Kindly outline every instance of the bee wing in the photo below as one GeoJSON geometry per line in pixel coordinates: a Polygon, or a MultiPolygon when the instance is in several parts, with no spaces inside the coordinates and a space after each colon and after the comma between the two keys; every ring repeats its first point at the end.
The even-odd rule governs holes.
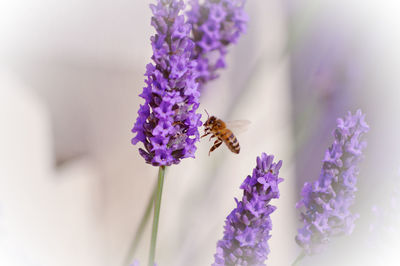
{"type": "Polygon", "coordinates": [[[233,131],[234,134],[240,134],[247,131],[251,122],[248,120],[235,120],[231,121],[227,121],[226,124],[227,128],[233,131]]]}

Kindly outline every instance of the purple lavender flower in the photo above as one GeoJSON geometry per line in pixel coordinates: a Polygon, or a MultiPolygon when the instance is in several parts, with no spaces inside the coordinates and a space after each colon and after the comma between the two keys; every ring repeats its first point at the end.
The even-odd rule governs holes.
{"type": "Polygon", "coordinates": [[[139,148],[139,152],[146,162],[155,166],[166,166],[179,163],[181,159],[194,156],[196,149],[195,143],[199,140],[198,127],[202,124],[200,120],[201,115],[196,112],[199,106],[199,98],[200,94],[198,88],[196,66],[196,61],[192,59],[194,48],[194,43],[189,37],[191,29],[191,25],[185,22],[184,16],[179,14],[184,8],[184,1],[172,0],[158,0],[157,5],[150,5],[153,15],[151,22],[157,33],[151,39],[153,50],[152,63],[148,64],[146,74],[146,86],[140,96],[146,100],[140,107],[137,120],[131,132],[138,134],[131,140],[134,145],[139,142],[143,143],[145,149],[139,148]]]}
{"type": "Polygon", "coordinates": [[[134,260],[132,264],[129,266],[140,266],[140,265],[139,261],[135,260],[134,260]]]}
{"type": "Polygon", "coordinates": [[[217,251],[215,255],[215,259],[214,266],[221,265],[233,265],[237,266],[258,265],[265,265],[269,249],[267,241],[271,237],[270,232],[272,225],[270,215],[277,207],[268,204],[272,198],[279,198],[279,193],[278,184],[284,180],[278,177],[282,162],[273,163],[274,157],[263,153],[261,157],[257,157],[257,164],[253,171],[252,176],[249,175],[244,181],[240,188],[244,190],[243,196],[241,201],[236,200],[237,206],[227,217],[224,229],[224,238],[217,243],[217,251]]]}
{"type": "Polygon", "coordinates": [[[307,254],[317,253],[323,249],[323,244],[330,242],[331,237],[352,233],[354,226],[354,222],[358,215],[351,213],[350,208],[354,201],[358,171],[357,164],[362,159],[362,150],[366,147],[366,142],[361,141],[361,137],[368,131],[369,127],[364,120],[364,116],[359,109],[354,116],[349,112],[344,119],[339,118],[337,121],[337,127],[333,133],[335,139],[331,147],[326,151],[320,176],[318,180],[312,183],[305,183],[302,192],[302,198],[297,204],[297,208],[301,210],[301,219],[305,224],[299,231],[295,241],[304,249],[307,254]]]}
{"type": "Polygon", "coordinates": [[[248,19],[244,9],[245,0],[206,0],[201,5],[199,0],[190,0],[191,10],[187,12],[188,20],[192,25],[193,39],[196,45],[195,52],[192,57],[198,60],[197,69],[199,73],[198,81],[202,84],[217,77],[217,70],[225,67],[225,56],[227,52],[227,47],[232,43],[236,43],[241,34],[246,30],[246,23],[248,19]]]}
{"type": "MultiPolygon", "coordinates": [[[[129,266],[140,266],[140,264],[138,260],[134,260],[132,264],[129,266]]],[[[156,262],[155,264],[154,262],[154,266],[157,266],[156,262]]]]}
{"type": "Polygon", "coordinates": [[[372,216],[370,222],[368,236],[368,242],[371,248],[377,251],[389,250],[391,247],[395,247],[396,253],[398,254],[397,248],[400,243],[400,232],[399,228],[400,220],[400,189],[399,176],[395,176],[395,178],[386,180],[390,187],[384,187],[384,195],[379,195],[371,209],[372,216]]]}

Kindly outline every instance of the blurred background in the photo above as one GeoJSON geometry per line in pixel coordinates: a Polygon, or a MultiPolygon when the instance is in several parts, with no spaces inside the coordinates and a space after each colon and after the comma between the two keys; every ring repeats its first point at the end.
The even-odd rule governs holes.
{"type": "MultiPolygon", "coordinates": [[[[268,265],[289,266],[301,251],[294,240],[299,223],[295,205],[304,182],[318,178],[324,153],[332,141],[331,133],[338,117],[345,115],[348,110],[362,109],[371,128],[367,135],[368,145],[360,172],[355,210],[360,216],[352,236],[335,239],[325,253],[304,259],[305,265],[374,265],[383,263],[398,265],[395,255],[398,242],[390,242],[387,237],[399,236],[399,194],[395,195],[395,187],[399,188],[400,166],[400,111],[398,87],[400,83],[400,33],[399,2],[388,0],[323,0],[277,1],[248,0],[245,8],[250,18],[247,31],[236,46],[229,47],[228,68],[220,72],[220,78],[209,83],[202,96],[200,110],[205,109],[224,120],[247,119],[253,122],[247,132],[238,136],[242,148],[240,156],[233,155],[226,147],[218,148],[209,158],[208,151],[212,144],[206,140],[199,143],[196,159],[187,159],[168,169],[163,197],[157,254],[158,265],[208,265],[212,264],[217,240],[222,237],[224,219],[235,206],[233,197],[241,197],[239,186],[255,165],[255,157],[265,152],[283,160],[281,198],[273,203],[279,209],[272,215],[273,227],[268,265]]],[[[130,141],[141,98],[145,68],[152,54],[149,38],[154,32],[150,25],[149,1],[60,0],[56,1],[4,0],[0,5],[0,265],[21,265],[50,266],[57,265],[98,266],[121,265],[126,254],[156,181],[157,169],[146,164],[130,141]]],[[[150,231],[147,227],[136,257],[144,263],[147,259],[150,231]]]]}

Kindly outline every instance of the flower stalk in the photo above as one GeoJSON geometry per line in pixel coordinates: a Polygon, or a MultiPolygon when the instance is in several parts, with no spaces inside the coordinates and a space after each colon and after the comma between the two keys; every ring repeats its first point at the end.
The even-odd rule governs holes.
{"type": "Polygon", "coordinates": [[[150,196],[144,213],[140,222],[139,226],[136,231],[133,239],[127,254],[123,265],[127,266],[131,265],[131,262],[135,254],[143,234],[146,226],[147,225],[151,215],[151,213],[153,209],[155,196],[157,189],[157,184],[155,184],[155,185],[150,196]]]}
{"type": "Polygon", "coordinates": [[[152,230],[150,249],[148,266],[152,266],[154,265],[155,257],[156,245],[158,229],[160,211],[162,194],[163,187],[164,181],[165,170],[165,166],[160,166],[159,169],[158,177],[157,190],[155,197],[154,208],[154,212],[152,230]]]}
{"type": "Polygon", "coordinates": [[[305,254],[304,249],[297,257],[295,260],[292,264],[292,266],[298,266],[301,260],[305,257],[306,253],[305,254]]]}

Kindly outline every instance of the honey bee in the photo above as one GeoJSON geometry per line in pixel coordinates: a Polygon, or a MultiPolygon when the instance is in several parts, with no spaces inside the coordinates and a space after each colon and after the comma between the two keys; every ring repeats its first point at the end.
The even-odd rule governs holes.
{"type": "Polygon", "coordinates": [[[250,121],[244,120],[239,120],[226,123],[222,120],[214,116],[210,117],[207,111],[205,110],[208,116],[208,120],[204,123],[205,133],[200,137],[202,138],[206,136],[211,134],[210,140],[215,137],[217,138],[212,146],[209,151],[209,154],[217,148],[224,142],[231,151],[236,154],[239,154],[240,150],[240,146],[238,141],[236,137],[232,131],[228,128],[227,124],[236,124],[236,127],[243,127],[248,125],[250,121]]]}

